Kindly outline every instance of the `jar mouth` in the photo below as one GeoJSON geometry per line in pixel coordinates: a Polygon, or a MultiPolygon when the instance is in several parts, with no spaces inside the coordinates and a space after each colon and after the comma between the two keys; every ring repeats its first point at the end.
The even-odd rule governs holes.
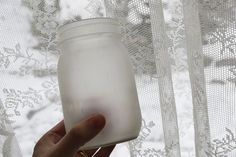
{"type": "Polygon", "coordinates": [[[59,43],[72,38],[76,38],[76,37],[88,35],[100,33],[116,33],[120,34],[121,30],[118,20],[112,18],[108,18],[104,17],[105,18],[95,18],[85,19],[80,21],[74,22],[60,26],[58,30],[59,38],[59,43]]]}
{"type": "Polygon", "coordinates": [[[100,18],[96,18],[82,19],[82,20],[69,23],[63,25],[58,28],[58,30],[59,34],[60,34],[69,29],[72,29],[76,27],[82,27],[88,25],[100,23],[115,25],[120,26],[119,22],[116,19],[107,17],[98,17],[100,18]]]}

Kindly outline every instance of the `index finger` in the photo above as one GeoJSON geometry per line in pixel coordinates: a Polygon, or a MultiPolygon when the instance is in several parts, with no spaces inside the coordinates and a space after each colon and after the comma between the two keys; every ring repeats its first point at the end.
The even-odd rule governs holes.
{"type": "Polygon", "coordinates": [[[85,144],[85,143],[89,141],[93,138],[104,128],[105,124],[105,117],[99,114],[95,115],[94,115],[87,119],[81,121],[70,130],[57,144],[53,152],[53,155],[63,157],[73,156],[77,151],[79,147],[85,144]]]}
{"type": "Polygon", "coordinates": [[[64,120],[61,121],[55,126],[46,133],[52,132],[57,134],[61,136],[64,136],[66,133],[64,122],[64,120]]]}

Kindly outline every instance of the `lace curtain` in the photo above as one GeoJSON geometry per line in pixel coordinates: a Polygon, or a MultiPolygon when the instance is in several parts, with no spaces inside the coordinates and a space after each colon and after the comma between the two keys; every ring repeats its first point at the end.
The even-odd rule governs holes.
{"type": "Polygon", "coordinates": [[[118,145],[111,156],[116,157],[120,156],[133,157],[234,157],[236,153],[236,24],[236,0],[230,0],[89,0],[9,0],[0,0],[0,114],[0,156],[7,157],[32,156],[33,147],[38,139],[50,128],[63,118],[57,79],[57,62],[60,54],[56,46],[57,42],[57,28],[62,24],[87,18],[102,17],[113,17],[120,21],[122,28],[122,40],[129,49],[131,62],[134,70],[143,119],[140,136],[135,140],[118,145]]]}

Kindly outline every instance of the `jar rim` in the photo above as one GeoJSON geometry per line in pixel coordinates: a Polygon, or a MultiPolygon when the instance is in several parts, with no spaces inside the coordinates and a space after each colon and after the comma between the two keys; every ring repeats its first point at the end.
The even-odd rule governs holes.
{"type": "Polygon", "coordinates": [[[59,39],[59,43],[63,42],[63,41],[68,39],[86,35],[89,35],[99,33],[116,33],[120,34],[121,31],[119,21],[113,18],[103,17],[101,18],[93,18],[85,19],[60,26],[58,29],[59,39]]]}
{"type": "Polygon", "coordinates": [[[116,19],[108,17],[101,17],[97,18],[92,18],[84,19],[77,21],[76,21],[69,23],[59,26],[58,30],[59,34],[62,34],[63,32],[69,30],[67,29],[72,29],[76,27],[80,27],[88,25],[100,23],[109,24],[113,25],[120,26],[119,22],[116,19]]]}

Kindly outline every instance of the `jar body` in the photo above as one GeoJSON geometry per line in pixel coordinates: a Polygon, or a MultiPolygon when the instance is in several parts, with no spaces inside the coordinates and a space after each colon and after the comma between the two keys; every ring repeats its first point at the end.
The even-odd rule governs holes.
{"type": "Polygon", "coordinates": [[[106,119],[106,124],[103,130],[93,139],[84,145],[81,149],[90,149],[122,142],[136,138],[139,133],[141,125],[141,115],[136,88],[135,83],[134,76],[129,62],[127,50],[123,45],[118,37],[111,34],[103,34],[99,34],[78,39],[73,39],[63,42],[60,47],[62,54],[60,57],[58,65],[58,77],[63,109],[64,119],[66,130],[67,131],[77,124],[80,121],[94,114],[100,113],[104,115],[106,119]]]}

